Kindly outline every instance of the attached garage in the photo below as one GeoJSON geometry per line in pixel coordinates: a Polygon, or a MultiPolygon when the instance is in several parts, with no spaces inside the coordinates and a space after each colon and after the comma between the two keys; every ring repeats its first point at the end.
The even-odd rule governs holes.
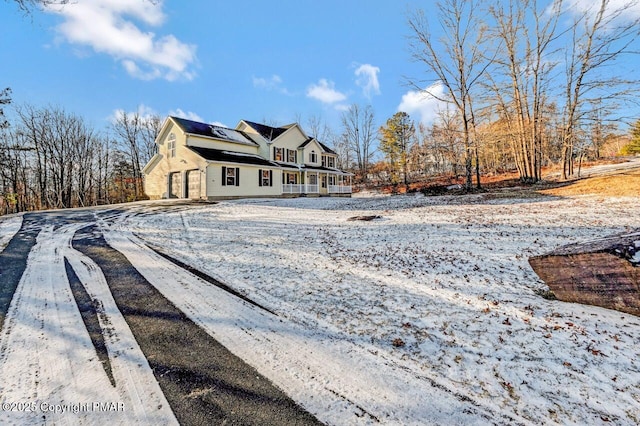
{"type": "Polygon", "coordinates": [[[201,174],[200,170],[190,170],[186,172],[186,178],[187,182],[185,198],[197,199],[201,198],[201,174]]]}
{"type": "Polygon", "coordinates": [[[182,172],[174,172],[169,174],[169,198],[182,198],[182,172]]]}

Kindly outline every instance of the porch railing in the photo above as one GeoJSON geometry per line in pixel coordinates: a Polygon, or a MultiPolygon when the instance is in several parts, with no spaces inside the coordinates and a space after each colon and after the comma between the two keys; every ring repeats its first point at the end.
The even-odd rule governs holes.
{"type": "MultiPolygon", "coordinates": [[[[282,184],[282,190],[283,194],[310,194],[319,193],[319,185],[315,184],[282,184]]],[[[333,193],[346,194],[352,192],[352,187],[349,185],[328,185],[328,193],[333,193]]]]}
{"type": "Polygon", "coordinates": [[[351,193],[352,189],[351,185],[329,185],[328,190],[329,193],[351,193]]]}
{"type": "Polygon", "coordinates": [[[286,194],[296,194],[303,193],[303,189],[304,185],[298,184],[283,184],[282,187],[282,192],[286,194]]]}

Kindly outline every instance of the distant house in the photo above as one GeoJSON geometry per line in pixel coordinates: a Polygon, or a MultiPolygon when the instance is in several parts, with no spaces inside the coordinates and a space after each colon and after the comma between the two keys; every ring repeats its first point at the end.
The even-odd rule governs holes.
{"type": "Polygon", "coordinates": [[[243,120],[233,129],[170,116],[166,119],[156,140],[159,150],[143,169],[146,194],[152,199],[168,198],[223,199],[251,197],[310,196],[351,196],[351,174],[336,168],[338,154],[314,138],[306,135],[298,124],[274,127],[243,120]]]}

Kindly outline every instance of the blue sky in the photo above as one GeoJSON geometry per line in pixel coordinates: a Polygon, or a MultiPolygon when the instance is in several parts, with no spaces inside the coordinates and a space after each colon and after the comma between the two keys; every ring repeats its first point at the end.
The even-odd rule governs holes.
{"type": "Polygon", "coordinates": [[[156,5],[147,0],[77,0],[64,7],[35,12],[26,18],[13,1],[0,1],[0,87],[12,87],[14,104],[29,103],[38,106],[55,105],[82,116],[97,128],[105,128],[117,110],[151,112],[164,116],[171,114],[234,127],[241,118],[281,125],[300,119],[302,126],[312,116],[321,118],[338,131],[341,113],[351,104],[372,105],[379,125],[400,109],[409,112],[416,121],[429,120],[437,107],[436,101],[416,95],[406,83],[406,77],[424,78],[424,68],[411,61],[408,46],[407,12],[418,7],[435,14],[433,2],[416,0],[282,0],[277,2],[178,0],[158,1],[156,5]]]}
{"type": "Polygon", "coordinates": [[[350,104],[372,105],[381,124],[396,111],[408,89],[403,75],[419,74],[419,68],[410,61],[407,45],[406,11],[420,2],[347,0],[258,2],[243,0],[224,2],[164,0],[155,6],[146,0],[77,0],[75,4],[25,17],[13,2],[0,2],[0,59],[3,64],[0,74],[0,87],[12,87],[14,104],[29,103],[39,106],[56,105],[81,115],[98,127],[105,125],[116,110],[134,111],[139,108],[162,115],[173,114],[233,126],[241,119],[285,124],[300,118],[303,124],[311,116],[320,117],[333,127],[338,126],[342,111],[350,104]]]}

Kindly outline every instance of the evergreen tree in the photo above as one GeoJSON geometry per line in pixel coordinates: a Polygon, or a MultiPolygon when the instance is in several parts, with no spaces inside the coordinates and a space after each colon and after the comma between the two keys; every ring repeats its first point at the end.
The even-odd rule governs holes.
{"type": "Polygon", "coordinates": [[[389,163],[392,176],[392,183],[397,184],[401,173],[403,174],[403,181],[406,187],[408,184],[408,156],[415,134],[415,126],[409,115],[404,112],[398,112],[388,119],[385,125],[380,128],[380,149],[384,154],[389,163]]]}
{"type": "Polygon", "coordinates": [[[620,153],[623,155],[640,155],[640,119],[635,122],[635,123],[631,130],[631,139],[630,143],[626,145],[621,149],[620,153]]]}

